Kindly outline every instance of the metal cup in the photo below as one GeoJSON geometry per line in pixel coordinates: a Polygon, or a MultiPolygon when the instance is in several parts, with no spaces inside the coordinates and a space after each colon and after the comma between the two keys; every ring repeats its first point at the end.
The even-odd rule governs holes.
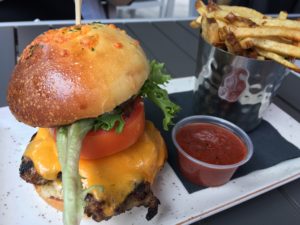
{"type": "Polygon", "coordinates": [[[196,73],[198,76],[194,92],[195,112],[198,114],[212,115],[226,119],[234,123],[246,131],[249,131],[258,126],[261,121],[264,112],[270,104],[272,99],[288,71],[285,67],[272,60],[259,60],[235,55],[213,46],[200,37],[199,41],[197,63],[196,73]]]}

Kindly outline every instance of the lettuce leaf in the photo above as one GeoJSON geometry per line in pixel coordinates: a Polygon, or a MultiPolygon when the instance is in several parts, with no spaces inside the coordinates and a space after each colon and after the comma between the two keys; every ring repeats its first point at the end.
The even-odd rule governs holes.
{"type": "Polygon", "coordinates": [[[64,200],[64,210],[63,215],[64,225],[79,225],[84,212],[85,203],[84,200],[85,197],[88,192],[95,188],[102,190],[99,186],[88,189],[84,191],[82,187],[81,178],[79,174],[79,163],[80,153],[82,141],[86,135],[93,127],[93,119],[84,119],[76,122],[68,126],[65,126],[58,128],[57,137],[56,136],[59,159],[62,169],[63,198],[64,200]]]}
{"type": "Polygon", "coordinates": [[[163,126],[164,130],[168,130],[168,126],[173,124],[172,120],[176,114],[176,113],[180,111],[180,107],[174,103],[169,99],[167,91],[161,87],[170,81],[171,76],[165,72],[165,68],[163,63],[159,63],[154,60],[150,62],[150,74],[148,78],[141,89],[139,94],[144,97],[146,97],[161,109],[164,115],[163,126]]]}
{"type": "Polygon", "coordinates": [[[125,125],[125,122],[122,116],[122,111],[120,110],[114,110],[114,111],[110,113],[106,113],[96,118],[94,122],[93,129],[94,131],[101,129],[107,131],[108,131],[114,128],[115,126],[115,130],[117,133],[121,133],[122,132],[125,125]]]}

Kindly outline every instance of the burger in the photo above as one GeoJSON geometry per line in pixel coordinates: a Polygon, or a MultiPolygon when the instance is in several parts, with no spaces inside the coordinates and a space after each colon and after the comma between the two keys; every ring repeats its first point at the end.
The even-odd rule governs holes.
{"type": "Polygon", "coordinates": [[[163,167],[167,157],[166,145],[159,132],[151,122],[146,120],[143,99],[147,98],[159,107],[164,115],[163,128],[167,129],[179,107],[170,100],[166,91],[162,87],[171,77],[166,73],[163,64],[155,61],[148,61],[138,41],[128,36],[126,32],[111,24],[92,23],[50,30],[35,38],[25,49],[21,55],[14,70],[8,87],[7,100],[11,111],[16,119],[38,129],[30,141],[23,155],[19,171],[22,179],[33,184],[40,197],[56,209],[63,210],[64,224],[79,224],[83,213],[97,221],[107,220],[136,206],[143,206],[149,209],[145,219],[149,220],[157,214],[159,199],[153,194],[151,187],[159,170],[163,167]]]}

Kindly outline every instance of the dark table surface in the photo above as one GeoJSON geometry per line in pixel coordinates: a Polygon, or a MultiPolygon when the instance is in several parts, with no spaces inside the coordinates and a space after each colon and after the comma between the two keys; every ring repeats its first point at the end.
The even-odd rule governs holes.
{"type": "MultiPolygon", "coordinates": [[[[174,78],[195,75],[195,70],[198,40],[198,31],[190,28],[188,20],[169,20],[164,21],[113,21],[121,28],[127,31],[128,34],[139,40],[149,59],[157,59],[158,61],[165,62],[168,70],[174,78]]],[[[290,183],[232,208],[200,221],[195,224],[217,225],[221,224],[230,225],[261,225],[278,225],[287,224],[292,225],[300,224],[300,179],[290,183]]],[[[24,48],[35,36],[49,29],[62,26],[65,22],[43,22],[41,26],[35,23],[6,23],[0,24],[0,107],[7,105],[5,98],[7,86],[11,72],[19,54],[24,48]]],[[[277,105],[293,117],[299,122],[300,120],[300,76],[296,74],[291,73],[285,80],[274,100],[277,105]]]]}

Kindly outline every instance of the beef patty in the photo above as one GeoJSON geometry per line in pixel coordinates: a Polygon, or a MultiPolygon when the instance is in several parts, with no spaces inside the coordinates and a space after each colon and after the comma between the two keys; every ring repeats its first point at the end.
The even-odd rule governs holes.
{"type": "MultiPolygon", "coordinates": [[[[132,191],[125,199],[115,210],[113,216],[120,214],[136,206],[143,206],[149,209],[146,215],[146,219],[150,220],[157,214],[159,202],[158,198],[155,197],[151,189],[151,186],[149,182],[142,181],[142,182],[136,184],[134,189],[132,191]]],[[[36,185],[48,185],[55,181],[45,179],[37,172],[31,159],[27,157],[23,156],[19,171],[22,179],[29,183],[36,185]]],[[[103,220],[107,220],[111,218],[106,216],[103,212],[104,210],[103,208],[106,202],[97,200],[92,194],[87,194],[85,198],[86,204],[84,211],[88,217],[92,217],[95,221],[99,222],[103,220]]],[[[61,180],[61,173],[58,173],[57,178],[59,180],[61,180]]],[[[49,196],[56,199],[57,199],[57,196],[49,196]]],[[[58,198],[62,199],[62,195],[58,198]]]]}

